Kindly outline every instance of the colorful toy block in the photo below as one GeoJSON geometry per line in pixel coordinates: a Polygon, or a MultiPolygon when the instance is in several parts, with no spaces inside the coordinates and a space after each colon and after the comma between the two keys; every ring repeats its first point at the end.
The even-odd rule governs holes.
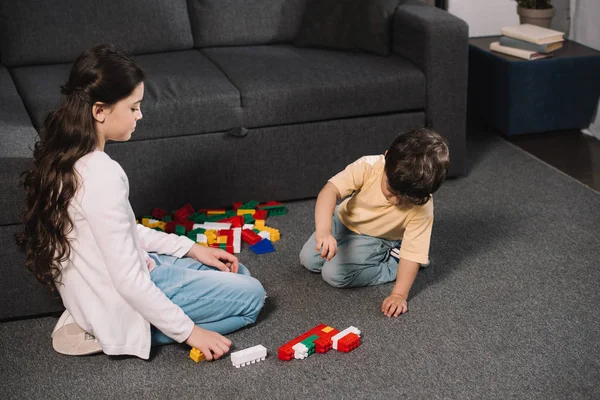
{"type": "Polygon", "coordinates": [[[256,229],[263,230],[265,226],[265,221],[260,219],[256,219],[255,222],[254,226],[256,229]]]}
{"type": "Polygon", "coordinates": [[[259,345],[231,353],[231,357],[232,365],[237,368],[248,365],[252,363],[259,362],[266,359],[267,354],[267,350],[263,345],[259,345]]]}
{"type": "Polygon", "coordinates": [[[186,221],[189,216],[195,212],[192,206],[189,203],[177,210],[173,213],[174,218],[177,220],[186,221]]]}
{"type": "Polygon", "coordinates": [[[320,353],[325,353],[334,348],[341,352],[349,352],[360,345],[360,331],[356,328],[352,326],[341,332],[329,326],[321,324],[283,345],[278,350],[278,358],[284,361],[288,361],[294,358],[299,359],[303,359],[309,356],[315,352],[320,353]]]}
{"type": "Polygon", "coordinates": [[[266,220],[268,214],[267,210],[258,210],[252,215],[255,220],[266,220]]]}
{"type": "Polygon", "coordinates": [[[251,245],[253,245],[263,240],[260,236],[251,230],[245,229],[243,231],[242,229],[241,237],[243,241],[251,245]]]}
{"type": "Polygon", "coordinates": [[[205,356],[204,355],[199,349],[193,348],[192,348],[189,355],[191,359],[198,363],[203,360],[205,360],[205,356]]]}
{"type": "Polygon", "coordinates": [[[266,239],[262,239],[261,241],[253,245],[249,246],[249,249],[253,251],[254,253],[259,254],[263,254],[272,252],[276,251],[272,244],[270,240],[266,239]]]}
{"type": "Polygon", "coordinates": [[[152,212],[152,215],[155,219],[162,220],[163,217],[170,214],[165,210],[160,208],[154,208],[152,212]]]}

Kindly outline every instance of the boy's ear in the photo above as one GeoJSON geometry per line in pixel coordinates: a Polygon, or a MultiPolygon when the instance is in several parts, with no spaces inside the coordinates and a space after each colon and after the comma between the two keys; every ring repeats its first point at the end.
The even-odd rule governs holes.
{"type": "Polygon", "coordinates": [[[106,117],[106,115],[108,111],[108,109],[106,104],[99,102],[97,102],[93,104],[92,109],[92,115],[95,121],[100,122],[98,123],[103,123],[106,117]]]}

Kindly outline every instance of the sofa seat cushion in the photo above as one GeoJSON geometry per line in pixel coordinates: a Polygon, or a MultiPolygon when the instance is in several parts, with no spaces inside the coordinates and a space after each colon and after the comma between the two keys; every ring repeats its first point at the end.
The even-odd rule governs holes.
{"type": "MultiPolygon", "coordinates": [[[[241,116],[240,94],[223,73],[209,60],[197,50],[162,53],[134,57],[146,73],[145,92],[142,108],[143,118],[130,140],[150,139],[236,129],[241,126],[241,116]]],[[[57,108],[61,101],[60,86],[67,81],[71,64],[58,64],[54,65],[19,67],[12,70],[15,82],[35,126],[39,130],[45,116],[48,112],[57,108]]]]}
{"type": "Polygon", "coordinates": [[[371,54],[296,47],[289,45],[209,48],[202,50],[228,77],[241,93],[245,127],[257,127],[349,117],[354,117],[423,109],[425,105],[425,76],[413,63],[398,55],[383,57],[371,54]]]}

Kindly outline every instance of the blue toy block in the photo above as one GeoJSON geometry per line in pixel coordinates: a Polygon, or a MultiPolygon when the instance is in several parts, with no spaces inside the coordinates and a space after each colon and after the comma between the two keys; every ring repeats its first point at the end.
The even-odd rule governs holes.
{"type": "Polygon", "coordinates": [[[271,241],[267,239],[264,239],[248,248],[257,254],[263,254],[276,251],[275,250],[273,246],[271,241]]]}

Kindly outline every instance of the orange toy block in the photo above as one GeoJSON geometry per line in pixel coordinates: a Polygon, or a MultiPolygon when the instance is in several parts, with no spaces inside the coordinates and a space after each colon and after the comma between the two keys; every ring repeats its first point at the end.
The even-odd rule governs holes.
{"type": "Polygon", "coordinates": [[[193,348],[192,348],[189,355],[191,359],[198,363],[203,360],[205,360],[205,356],[204,355],[199,349],[193,348]]]}

